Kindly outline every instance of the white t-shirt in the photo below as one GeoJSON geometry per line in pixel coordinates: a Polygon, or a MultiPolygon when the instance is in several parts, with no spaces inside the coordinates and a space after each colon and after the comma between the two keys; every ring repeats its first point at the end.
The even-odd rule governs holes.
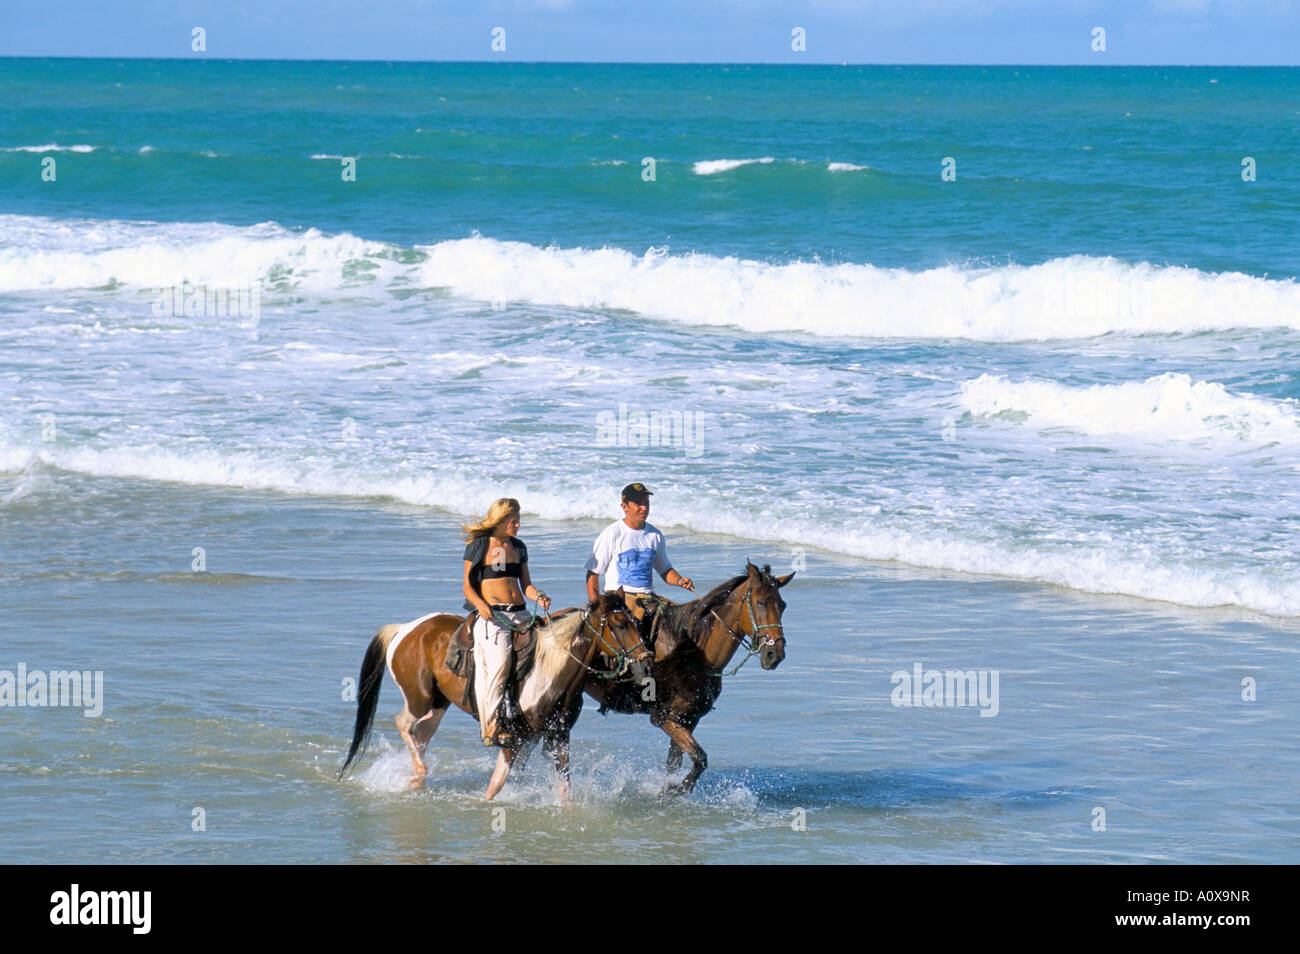
{"type": "Polygon", "coordinates": [[[603,530],[594,542],[592,554],[586,565],[587,572],[605,573],[605,591],[611,591],[623,587],[626,592],[654,593],[654,571],[664,574],[672,567],[667,555],[665,538],[659,530],[647,522],[641,530],[633,529],[620,519],[603,530]]]}

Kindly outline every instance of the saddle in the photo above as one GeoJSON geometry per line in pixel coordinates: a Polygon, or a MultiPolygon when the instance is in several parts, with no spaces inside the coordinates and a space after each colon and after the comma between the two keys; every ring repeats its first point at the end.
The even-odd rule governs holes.
{"type": "MultiPolygon", "coordinates": [[[[465,680],[466,688],[462,703],[473,711],[478,712],[474,690],[474,674],[475,666],[471,626],[478,613],[470,613],[458,626],[449,640],[444,664],[452,673],[465,680]]],[[[517,708],[519,686],[531,670],[535,657],[537,620],[527,630],[512,632],[512,648],[510,672],[507,676],[507,695],[513,706],[517,708]]]]}
{"type": "Polygon", "coordinates": [[[661,616],[666,608],[680,605],[656,594],[644,595],[636,594],[634,600],[643,613],[638,621],[639,635],[647,647],[653,652],[661,616]]]}

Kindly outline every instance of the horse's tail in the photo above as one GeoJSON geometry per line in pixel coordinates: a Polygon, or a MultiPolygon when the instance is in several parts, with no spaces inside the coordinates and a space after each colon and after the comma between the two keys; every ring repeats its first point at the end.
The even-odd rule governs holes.
{"type": "Polygon", "coordinates": [[[364,656],[359,676],[358,706],[350,749],[337,778],[342,779],[348,767],[359,754],[363,754],[372,726],[386,664],[387,649],[394,636],[401,628],[400,624],[389,624],[380,629],[370,643],[364,656]]]}

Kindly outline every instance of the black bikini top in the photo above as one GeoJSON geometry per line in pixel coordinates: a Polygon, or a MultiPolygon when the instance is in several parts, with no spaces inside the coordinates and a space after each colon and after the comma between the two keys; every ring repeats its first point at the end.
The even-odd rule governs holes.
{"type": "MultiPolygon", "coordinates": [[[[486,558],[489,548],[489,537],[485,535],[474,540],[465,547],[464,560],[471,563],[470,582],[474,589],[481,594],[481,580],[486,579],[503,578],[507,577],[521,579],[521,567],[528,562],[527,547],[518,539],[510,536],[509,540],[511,545],[519,555],[519,561],[515,563],[506,563],[504,569],[499,570],[487,562],[486,558]]],[[[471,611],[475,609],[474,605],[467,600],[464,604],[465,609],[471,611]]]]}
{"type": "Polygon", "coordinates": [[[483,568],[481,579],[485,580],[503,578],[509,578],[520,579],[522,563],[518,562],[506,563],[502,569],[498,569],[492,564],[485,564],[483,568]]]}

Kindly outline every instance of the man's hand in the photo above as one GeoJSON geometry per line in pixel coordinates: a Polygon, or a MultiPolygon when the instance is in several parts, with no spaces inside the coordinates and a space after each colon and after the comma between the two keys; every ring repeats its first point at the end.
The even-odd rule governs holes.
{"type": "Polygon", "coordinates": [[[693,581],[689,578],[682,575],[673,570],[673,573],[676,578],[675,580],[671,580],[665,577],[665,580],[671,585],[675,585],[686,589],[694,593],[693,581]]]}

